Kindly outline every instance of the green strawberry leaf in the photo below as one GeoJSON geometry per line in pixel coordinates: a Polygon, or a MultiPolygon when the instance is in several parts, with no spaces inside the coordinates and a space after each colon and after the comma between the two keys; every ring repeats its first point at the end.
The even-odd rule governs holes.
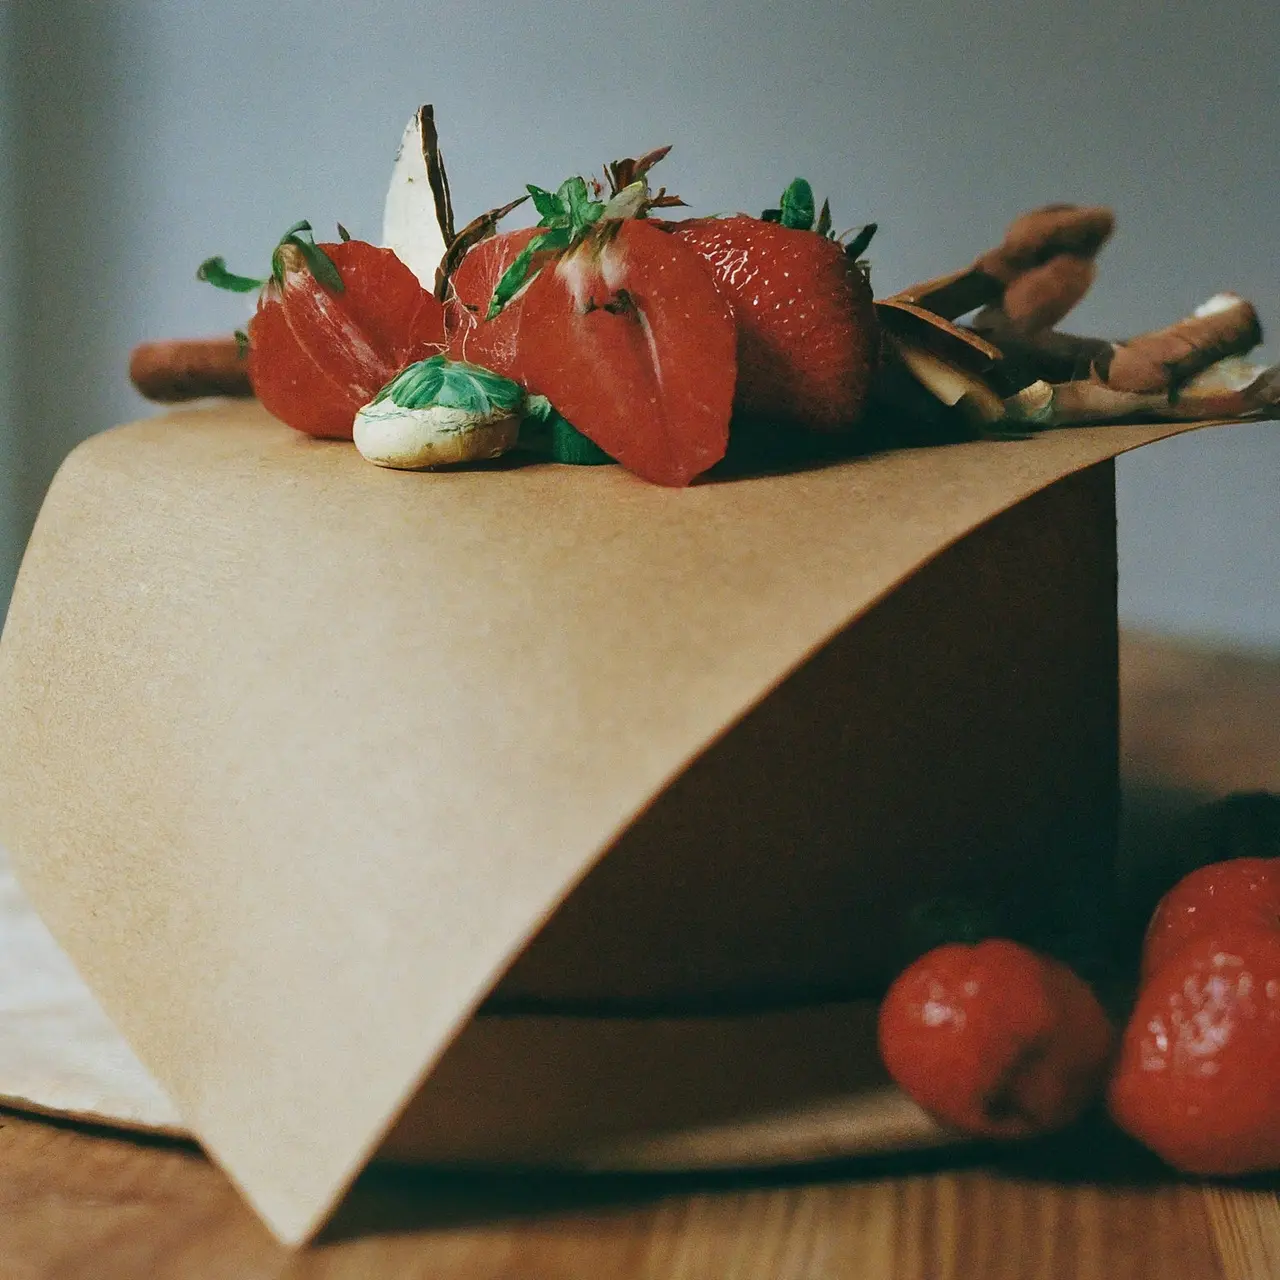
{"type": "Polygon", "coordinates": [[[340,240],[345,243],[352,239],[351,234],[340,221],[337,225],[337,229],[340,240]]]}
{"type": "Polygon", "coordinates": [[[527,190],[541,216],[538,226],[544,230],[534,236],[499,279],[486,312],[485,319],[493,319],[520,290],[535,277],[543,264],[534,267],[536,255],[548,256],[567,249],[581,240],[605,212],[605,203],[593,199],[586,182],[580,175],[565,180],[554,194],[529,183],[527,190]]]}
{"type": "Polygon", "coordinates": [[[825,238],[832,238],[832,220],[829,201],[825,198],[814,230],[825,238]]]}
{"type": "Polygon", "coordinates": [[[197,279],[224,290],[241,293],[251,292],[262,287],[267,282],[263,280],[234,274],[228,270],[223,256],[214,256],[201,263],[196,272],[197,279]]]}
{"type": "Polygon", "coordinates": [[[569,213],[569,227],[575,238],[580,238],[583,233],[600,218],[604,211],[604,203],[592,199],[585,180],[581,177],[572,177],[565,182],[558,193],[566,202],[569,213]]]}
{"type": "Polygon", "coordinates": [[[237,348],[237,354],[238,358],[242,359],[246,358],[248,353],[250,340],[248,334],[244,330],[236,329],[233,334],[237,348]]]}
{"type": "Polygon", "coordinates": [[[878,223],[868,223],[845,246],[844,251],[848,258],[855,261],[860,258],[870,244],[878,229],[878,223]]]}
{"type": "Polygon", "coordinates": [[[296,248],[301,254],[308,269],[319,284],[335,293],[343,293],[345,287],[335,263],[315,244],[311,224],[305,219],[291,226],[281,238],[272,257],[272,276],[283,288],[284,280],[284,260],[281,250],[287,245],[296,248]]]}
{"type": "Polygon", "coordinates": [[[568,248],[573,237],[569,227],[559,227],[547,230],[533,237],[503,274],[498,281],[485,316],[486,320],[494,318],[520,289],[538,274],[538,270],[531,270],[534,256],[541,251],[557,250],[568,248]]]}
{"type": "Polygon", "coordinates": [[[539,224],[548,226],[557,224],[555,220],[567,219],[568,211],[564,203],[557,195],[531,184],[525,184],[527,189],[541,220],[539,224]]]}
{"type": "Polygon", "coordinates": [[[793,229],[812,230],[814,226],[815,214],[814,194],[810,185],[804,178],[796,178],[783,193],[781,199],[780,220],[783,226],[793,229]]]}

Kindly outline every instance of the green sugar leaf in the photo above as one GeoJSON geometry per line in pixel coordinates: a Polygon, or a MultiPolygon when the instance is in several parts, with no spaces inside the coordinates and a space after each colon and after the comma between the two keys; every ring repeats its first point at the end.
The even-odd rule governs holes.
{"type": "Polygon", "coordinates": [[[389,399],[399,407],[407,409],[447,408],[458,409],[481,418],[517,413],[524,403],[524,393],[519,384],[482,366],[462,361],[454,361],[442,354],[410,365],[380,391],[374,403],[389,399]]]}
{"type": "Polygon", "coordinates": [[[259,289],[265,284],[264,280],[234,274],[226,268],[225,259],[219,255],[206,259],[198,268],[196,274],[197,279],[224,290],[241,293],[246,293],[259,289]]]}
{"type": "Polygon", "coordinates": [[[810,185],[804,178],[796,178],[783,193],[781,199],[781,224],[792,229],[813,230],[815,214],[814,194],[810,185]]]}
{"type": "Polygon", "coordinates": [[[550,456],[554,461],[574,465],[605,465],[614,463],[614,459],[595,443],[576,429],[557,412],[550,423],[550,456]]]}
{"type": "Polygon", "coordinates": [[[574,465],[603,465],[613,463],[613,459],[592,441],[574,428],[551,404],[545,396],[536,395],[526,398],[519,436],[520,447],[541,454],[553,461],[574,465]]]}
{"type": "Polygon", "coordinates": [[[352,238],[350,233],[340,221],[337,225],[337,229],[339,237],[342,242],[349,242],[352,238]]]}

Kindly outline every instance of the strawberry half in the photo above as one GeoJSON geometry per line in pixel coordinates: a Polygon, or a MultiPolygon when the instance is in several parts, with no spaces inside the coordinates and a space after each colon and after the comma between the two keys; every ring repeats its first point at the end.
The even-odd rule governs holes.
{"type": "Polygon", "coordinates": [[[721,459],[726,451],[736,372],[737,339],[732,310],[698,255],[645,218],[649,209],[674,198],[650,197],[642,173],[663,151],[627,163],[629,181],[607,204],[591,199],[583,178],[570,179],[555,193],[529,188],[543,219],[539,227],[492,237],[473,246],[452,276],[449,295],[450,355],[489,367],[547,399],[575,428],[622,465],[652,482],[681,487],[721,459]]]}
{"type": "Polygon", "coordinates": [[[738,214],[732,217],[688,220],[677,225],[672,234],[706,261],[720,290],[730,299],[737,317],[738,375],[735,408],[742,413],[812,430],[835,431],[851,428],[860,417],[878,364],[879,336],[871,289],[864,272],[839,243],[813,230],[738,214]]]}
{"type": "Polygon", "coordinates": [[[451,276],[445,302],[446,326],[450,341],[455,346],[464,342],[485,317],[499,281],[532,239],[540,233],[540,227],[530,227],[493,235],[480,241],[471,248],[451,276]]]}
{"type": "Polygon", "coordinates": [[[263,406],[289,426],[312,436],[351,439],[356,412],[404,367],[441,351],[445,341],[444,308],[392,251],[353,239],[318,245],[311,240],[309,224],[301,223],[288,231],[273,255],[272,275],[265,282],[229,274],[220,259],[211,259],[201,266],[200,277],[221,287],[243,292],[260,287],[257,311],[248,326],[250,383],[263,406]]]}

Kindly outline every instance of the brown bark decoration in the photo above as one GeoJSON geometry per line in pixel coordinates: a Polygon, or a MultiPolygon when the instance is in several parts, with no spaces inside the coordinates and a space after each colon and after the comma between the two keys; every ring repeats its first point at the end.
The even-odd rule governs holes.
{"type": "Polygon", "coordinates": [[[1199,373],[1228,356],[1246,354],[1263,340],[1260,322],[1253,305],[1236,295],[1219,295],[1223,301],[1160,331],[1144,334],[1117,345],[1094,360],[1093,371],[1098,381],[1117,390],[1145,393],[1175,390],[1199,373]]]}
{"type": "Polygon", "coordinates": [[[437,132],[432,104],[426,104],[419,108],[418,119],[422,150],[436,211],[437,220],[445,245],[451,245],[456,237],[450,189],[442,155],[439,148],[437,132]]]}
{"type": "Polygon", "coordinates": [[[210,339],[165,341],[139,344],[131,353],[130,378],[135,388],[148,399],[164,403],[180,402],[210,396],[251,397],[253,393],[249,380],[247,360],[240,341],[233,337],[210,339]]]}

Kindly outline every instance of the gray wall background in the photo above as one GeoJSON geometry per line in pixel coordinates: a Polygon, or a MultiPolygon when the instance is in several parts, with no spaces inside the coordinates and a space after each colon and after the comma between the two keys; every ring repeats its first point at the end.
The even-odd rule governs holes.
{"type": "MultiPolygon", "coordinates": [[[[1157,0],[1000,0],[986,4],[753,0],[501,3],[249,3],[245,0],[0,0],[0,605],[46,484],[66,450],[93,430],[152,411],[127,387],[127,351],[141,339],[228,331],[246,318],[245,302],[195,283],[194,265],[218,251],[238,270],[259,271],[281,230],[301,216],[376,239],[389,162],[405,118],[421,100],[436,103],[460,218],[507,199],[526,180],[548,185],[615,156],[674,141],[660,178],[702,211],[762,208],[797,173],[830,197],[841,226],[879,220],[873,279],[883,291],[961,264],[989,244],[1017,211],[1052,199],[1112,203],[1121,219],[1095,292],[1072,320],[1078,329],[1118,336],[1162,325],[1224,286],[1241,289],[1280,327],[1280,210],[1273,178],[1280,110],[1280,7],[1271,0],[1169,7],[1157,0]]],[[[1159,444],[1120,463],[1122,614],[1131,626],[1280,649],[1279,427],[1262,425],[1159,444]]]]}

